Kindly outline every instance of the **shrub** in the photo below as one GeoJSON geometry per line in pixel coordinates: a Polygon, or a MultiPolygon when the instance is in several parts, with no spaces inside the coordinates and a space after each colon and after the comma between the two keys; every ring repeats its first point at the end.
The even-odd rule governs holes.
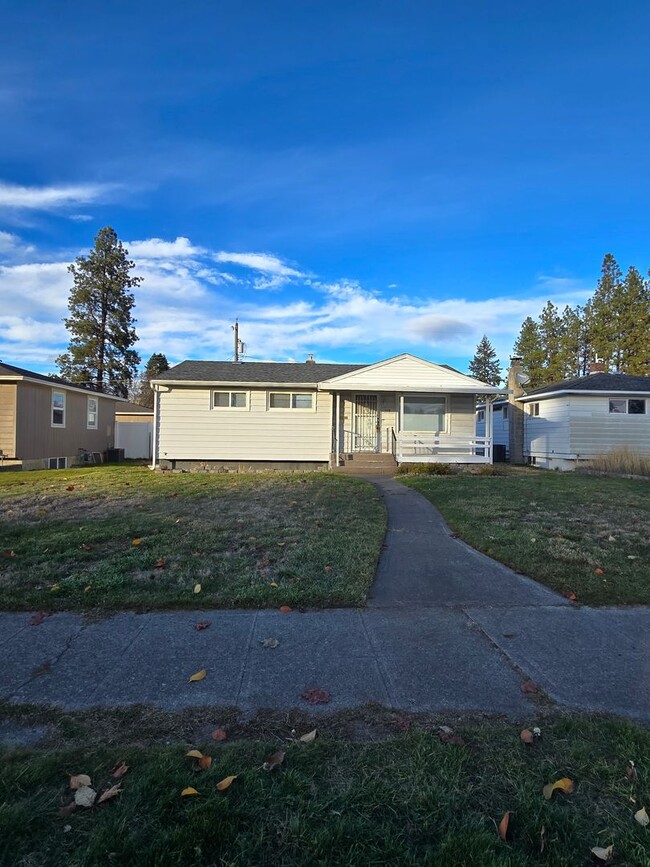
{"type": "Polygon", "coordinates": [[[650,476],[650,456],[642,454],[629,446],[623,446],[612,449],[604,454],[590,460],[586,465],[590,469],[602,472],[608,472],[633,475],[650,476]]]}
{"type": "Polygon", "coordinates": [[[449,464],[439,463],[403,463],[398,467],[397,474],[424,475],[449,475],[454,472],[449,464]]]}

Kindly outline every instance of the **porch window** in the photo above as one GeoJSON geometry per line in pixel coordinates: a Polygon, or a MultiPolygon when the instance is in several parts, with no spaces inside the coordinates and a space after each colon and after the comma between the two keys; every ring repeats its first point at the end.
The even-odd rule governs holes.
{"type": "Polygon", "coordinates": [[[304,410],[313,410],[313,393],[270,392],[269,395],[269,409],[304,410]]]}
{"type": "Polygon", "coordinates": [[[213,409],[238,409],[243,410],[247,409],[248,403],[248,393],[235,391],[215,391],[213,394],[213,409]]]}
{"type": "Polygon", "coordinates": [[[445,430],[446,402],[445,397],[420,396],[403,396],[402,430],[420,432],[440,432],[445,430]]]}

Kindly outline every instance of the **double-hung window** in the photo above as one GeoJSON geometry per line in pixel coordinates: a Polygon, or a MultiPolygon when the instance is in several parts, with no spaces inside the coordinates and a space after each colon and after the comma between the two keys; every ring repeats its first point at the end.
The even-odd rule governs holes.
{"type": "Polygon", "coordinates": [[[609,414],[646,414],[646,403],[645,399],[632,398],[628,399],[611,399],[609,402],[609,414]]]}
{"type": "Polygon", "coordinates": [[[212,398],[212,408],[221,410],[223,409],[242,410],[248,409],[248,392],[242,391],[220,391],[213,391],[212,398]]]}
{"type": "Polygon", "coordinates": [[[529,414],[532,416],[539,416],[539,404],[540,403],[537,402],[529,404],[529,414]]]}
{"type": "Polygon", "coordinates": [[[402,412],[402,431],[442,433],[446,431],[446,397],[442,397],[426,395],[405,395],[403,399],[402,412]]]}
{"type": "Polygon", "coordinates": [[[52,390],[51,409],[51,426],[65,428],[66,397],[65,392],[52,390]]]}
{"type": "Polygon", "coordinates": [[[98,426],[98,398],[88,397],[87,400],[87,429],[93,430],[97,430],[98,426]]]}
{"type": "Polygon", "coordinates": [[[314,407],[314,397],[313,393],[284,392],[270,392],[269,397],[268,406],[270,410],[282,409],[283,410],[312,410],[314,407]]]}

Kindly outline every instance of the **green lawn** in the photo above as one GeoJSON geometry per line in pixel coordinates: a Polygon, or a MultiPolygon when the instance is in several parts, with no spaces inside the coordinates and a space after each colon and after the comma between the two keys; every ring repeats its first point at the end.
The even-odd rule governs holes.
{"type": "Polygon", "coordinates": [[[329,606],[362,604],[373,577],[385,530],[385,509],[374,488],[362,481],[326,473],[224,475],[153,473],[147,467],[121,465],[58,471],[0,473],[0,607],[6,609],[85,609],[100,608],[329,606]]]}
{"type": "Polygon", "coordinates": [[[650,484],[645,482],[512,467],[502,475],[484,476],[465,473],[447,476],[402,476],[399,480],[425,495],[440,510],[453,530],[469,544],[523,573],[527,574],[563,594],[575,594],[578,602],[593,605],[650,604],[650,484]]]}
{"type": "MultiPolygon", "coordinates": [[[[614,864],[645,867],[650,863],[650,831],[633,818],[642,805],[650,809],[650,733],[629,723],[581,717],[544,717],[526,723],[541,726],[541,737],[532,747],[521,744],[520,725],[501,721],[461,721],[453,724],[461,744],[440,742],[436,721],[424,718],[412,720],[384,710],[380,742],[355,742],[332,732],[332,721],[322,720],[322,735],[310,744],[289,742],[295,719],[278,720],[258,739],[232,735],[222,745],[208,739],[162,744],[75,746],[52,751],[26,750],[5,751],[0,766],[0,862],[4,865],[183,865],[284,865],[359,865],[431,865],[437,867],[473,867],[541,865],[568,867],[593,863],[590,848],[614,846],[614,864]],[[88,774],[99,793],[116,782],[109,774],[122,760],[129,766],[115,800],[61,817],[58,809],[73,799],[68,783],[70,774],[88,774]],[[544,799],[543,786],[566,776],[574,782],[574,792],[544,799]],[[214,758],[208,771],[195,771],[196,761],[185,756],[188,749],[197,747],[214,758]],[[269,773],[260,768],[267,757],[280,749],[287,751],[283,765],[269,773]],[[512,812],[507,843],[498,838],[497,826],[506,811],[512,812]],[[227,791],[217,792],[216,783],[231,774],[238,777],[227,791]],[[198,796],[180,797],[187,785],[196,788],[198,796]],[[630,759],[634,762],[637,778],[629,778],[630,759]]],[[[303,719],[296,735],[304,734],[315,724],[303,719]]]]}

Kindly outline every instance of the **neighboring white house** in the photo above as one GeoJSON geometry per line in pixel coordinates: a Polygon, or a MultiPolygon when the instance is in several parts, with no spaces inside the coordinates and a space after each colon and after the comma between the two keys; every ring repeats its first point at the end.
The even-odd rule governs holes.
{"type": "MultiPolygon", "coordinates": [[[[493,418],[493,433],[492,437],[493,455],[495,461],[510,459],[510,435],[509,416],[511,411],[509,402],[504,399],[498,399],[492,402],[493,418]]],[[[486,414],[488,410],[484,402],[477,405],[476,416],[476,437],[485,437],[486,429],[486,414]]]]}
{"type": "Polygon", "coordinates": [[[384,455],[389,462],[491,463],[491,407],[488,402],[486,435],[477,438],[475,428],[476,394],[498,394],[502,391],[447,367],[405,354],[370,365],[239,362],[184,361],[150,382],[155,393],[153,465],[175,468],[260,466],[278,468],[338,468],[357,455],[384,455]]]}
{"type": "Polygon", "coordinates": [[[124,450],[124,458],[129,459],[152,459],[153,429],[153,410],[130,402],[125,402],[118,407],[115,417],[115,447],[124,450]]]}
{"type": "Polygon", "coordinates": [[[523,409],[524,459],[534,465],[549,469],[572,470],[578,462],[586,461],[621,446],[627,446],[644,455],[650,455],[650,377],[595,372],[586,376],[566,380],[533,390],[517,398],[523,409]]]}

